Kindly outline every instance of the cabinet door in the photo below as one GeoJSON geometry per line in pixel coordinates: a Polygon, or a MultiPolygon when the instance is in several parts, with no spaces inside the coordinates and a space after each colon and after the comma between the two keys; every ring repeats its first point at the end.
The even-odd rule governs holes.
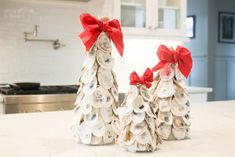
{"type": "Polygon", "coordinates": [[[124,34],[141,35],[147,35],[150,28],[152,26],[151,21],[148,17],[150,16],[150,11],[149,7],[152,5],[148,4],[153,2],[150,0],[114,0],[114,15],[116,19],[117,17],[120,21],[124,34]]]}
{"type": "Polygon", "coordinates": [[[180,36],[184,37],[185,35],[186,15],[186,0],[153,0],[155,1],[154,4],[155,5],[157,9],[153,10],[153,12],[154,16],[152,16],[154,21],[154,25],[153,27],[158,35],[169,36],[180,36]]]}

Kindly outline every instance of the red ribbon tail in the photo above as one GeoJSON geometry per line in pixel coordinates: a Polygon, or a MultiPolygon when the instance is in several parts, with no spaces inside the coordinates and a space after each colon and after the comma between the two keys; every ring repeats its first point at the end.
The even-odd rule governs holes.
{"type": "Polygon", "coordinates": [[[169,65],[171,63],[168,62],[160,61],[157,65],[152,68],[153,73],[154,72],[169,65]]]}
{"type": "Polygon", "coordinates": [[[79,36],[82,41],[83,42],[85,46],[87,51],[89,51],[92,46],[96,41],[98,37],[101,32],[102,31],[95,30],[97,31],[90,31],[84,30],[79,36]]]}

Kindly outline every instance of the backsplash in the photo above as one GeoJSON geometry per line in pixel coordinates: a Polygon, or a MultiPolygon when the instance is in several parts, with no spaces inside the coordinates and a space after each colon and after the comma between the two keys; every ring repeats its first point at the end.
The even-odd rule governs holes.
{"type": "MultiPolygon", "coordinates": [[[[30,81],[39,82],[45,85],[57,85],[76,84],[78,79],[83,60],[85,49],[78,35],[82,30],[80,22],[79,15],[84,12],[89,12],[99,17],[104,16],[112,17],[112,7],[111,0],[93,0],[87,3],[72,1],[59,1],[53,0],[47,1],[31,0],[25,1],[21,0],[17,1],[11,0],[1,0],[0,5],[0,82],[9,82],[30,81]],[[41,25],[38,29],[38,38],[43,39],[59,39],[61,43],[67,45],[58,50],[54,50],[51,43],[43,42],[25,42],[23,32],[31,32],[35,24],[41,25]]],[[[156,51],[160,43],[164,43],[170,45],[175,45],[180,43],[178,42],[167,42],[154,40],[136,39],[125,39],[125,47],[123,59],[115,52],[113,54],[116,62],[115,69],[117,76],[120,91],[123,92],[128,89],[129,79],[129,74],[134,70],[141,74],[147,66],[152,67],[157,63],[156,51]]],[[[113,49],[116,51],[115,46],[113,49]]]]}
{"type": "Polygon", "coordinates": [[[0,82],[36,81],[45,84],[75,84],[77,81],[83,58],[84,51],[85,49],[77,35],[82,29],[79,17],[80,13],[85,12],[91,12],[97,15],[107,14],[101,10],[92,10],[89,8],[95,8],[93,5],[100,5],[97,8],[101,9],[107,6],[107,3],[103,0],[98,0],[94,3],[87,3],[68,1],[70,2],[54,1],[36,1],[38,0],[25,1],[1,0],[0,3],[0,82]],[[52,47],[52,43],[44,42],[25,42],[24,39],[23,32],[31,32],[35,24],[40,25],[38,33],[38,38],[43,39],[60,39],[61,43],[67,46],[55,51],[52,47]]]}

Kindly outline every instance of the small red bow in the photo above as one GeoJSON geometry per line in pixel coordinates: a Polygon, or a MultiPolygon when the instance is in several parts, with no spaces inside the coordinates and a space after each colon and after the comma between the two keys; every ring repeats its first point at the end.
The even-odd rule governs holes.
{"type": "Polygon", "coordinates": [[[142,84],[146,85],[147,88],[150,88],[151,86],[151,82],[153,82],[153,72],[148,68],[147,68],[142,77],[139,77],[137,73],[135,71],[130,74],[130,85],[133,85],[142,84]]]}
{"type": "Polygon", "coordinates": [[[173,50],[168,49],[166,46],[162,45],[160,45],[157,52],[158,58],[159,56],[160,62],[151,70],[156,71],[167,66],[172,63],[178,63],[178,67],[181,73],[187,78],[189,75],[191,71],[192,67],[192,59],[191,54],[189,50],[183,47],[179,46],[177,47],[175,51],[173,50]]]}
{"type": "Polygon", "coordinates": [[[120,24],[119,21],[114,19],[114,20],[106,22],[104,22],[95,18],[95,17],[87,13],[85,13],[80,15],[80,19],[83,27],[85,29],[79,36],[83,42],[86,47],[86,49],[88,52],[102,31],[106,32],[111,39],[115,45],[121,56],[123,55],[124,44],[123,41],[123,37],[120,24]]]}

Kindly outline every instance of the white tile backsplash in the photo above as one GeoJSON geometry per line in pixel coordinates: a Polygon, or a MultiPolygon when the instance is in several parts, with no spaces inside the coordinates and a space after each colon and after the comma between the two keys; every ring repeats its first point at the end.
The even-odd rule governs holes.
{"type": "MultiPolygon", "coordinates": [[[[89,3],[58,1],[45,1],[30,0],[26,1],[20,0],[19,1],[13,0],[1,0],[0,3],[0,82],[34,81],[40,82],[43,84],[75,84],[77,81],[83,58],[84,48],[81,41],[78,37],[79,32],[82,30],[80,23],[79,15],[83,12],[89,12],[89,10],[92,5],[89,3]],[[67,46],[55,51],[52,47],[52,43],[42,42],[25,42],[23,38],[23,32],[29,32],[33,31],[33,27],[36,23],[40,25],[38,34],[38,38],[43,39],[60,39],[60,42],[67,46]]],[[[99,9],[105,4],[99,3],[95,3],[100,5],[99,9]]],[[[95,14],[99,15],[99,10],[97,10],[95,14]]],[[[101,2],[104,0],[97,0],[101,2]]]]}

